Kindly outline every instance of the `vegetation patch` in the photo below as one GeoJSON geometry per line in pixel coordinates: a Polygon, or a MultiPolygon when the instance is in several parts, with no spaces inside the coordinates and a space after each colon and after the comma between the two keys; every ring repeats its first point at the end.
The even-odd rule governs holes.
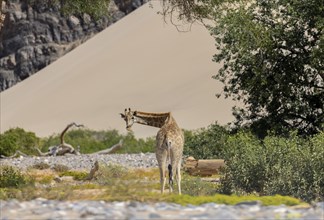
{"type": "Polygon", "coordinates": [[[224,157],[226,164],[221,181],[220,193],[231,194],[249,194],[255,192],[262,195],[273,195],[278,194],[296,197],[308,202],[314,201],[323,201],[324,183],[324,168],[321,164],[324,159],[324,153],[323,149],[324,143],[324,134],[323,132],[309,139],[304,139],[299,137],[293,132],[289,138],[278,137],[274,136],[261,140],[249,133],[239,133],[230,137],[227,142],[224,157]]]}
{"type": "Polygon", "coordinates": [[[88,178],[88,173],[84,171],[77,171],[69,170],[67,171],[62,172],[58,175],[61,176],[72,176],[74,180],[81,181],[81,180],[85,180],[86,178],[87,176],[88,178]]]}
{"type": "Polygon", "coordinates": [[[210,182],[202,180],[200,177],[195,177],[187,175],[184,175],[184,177],[181,184],[182,189],[182,193],[185,194],[192,196],[207,196],[214,195],[217,191],[219,187],[219,184],[217,184],[210,182]]]}
{"type": "Polygon", "coordinates": [[[31,184],[35,181],[29,176],[24,174],[17,169],[11,166],[0,166],[0,188],[17,188],[25,186],[29,184],[31,184]]]}
{"type": "Polygon", "coordinates": [[[53,166],[53,170],[57,172],[65,172],[71,169],[67,166],[62,164],[56,164],[53,166]]]}
{"type": "Polygon", "coordinates": [[[61,200],[78,200],[82,199],[87,200],[122,201],[159,202],[172,202],[184,205],[190,204],[195,205],[212,202],[222,204],[234,205],[241,202],[252,201],[259,201],[264,205],[277,205],[281,204],[290,205],[294,205],[303,204],[300,200],[286,196],[261,196],[251,195],[247,196],[229,195],[222,195],[217,193],[218,184],[203,181],[200,177],[192,177],[183,173],[183,180],[182,189],[184,195],[169,194],[166,186],[166,193],[161,195],[160,191],[159,172],[157,168],[145,169],[130,169],[117,165],[110,164],[100,170],[96,179],[89,181],[82,181],[87,176],[87,172],[73,171],[68,171],[61,173],[57,173],[52,170],[42,170],[30,169],[27,174],[22,174],[10,167],[4,169],[9,169],[13,180],[23,181],[26,175],[35,181],[35,185],[22,185],[18,188],[13,188],[8,185],[2,185],[0,189],[0,199],[9,199],[13,198],[21,200],[28,200],[40,197],[48,199],[61,200]],[[73,176],[75,182],[66,182],[58,183],[44,187],[36,187],[37,183],[44,184],[50,183],[56,175],[65,176],[73,176]]]}
{"type": "Polygon", "coordinates": [[[42,170],[51,168],[50,167],[50,165],[44,162],[40,162],[35,164],[32,166],[32,168],[42,170]]]}
{"type": "Polygon", "coordinates": [[[215,194],[217,195],[209,196],[201,196],[195,197],[197,196],[183,195],[173,195],[167,200],[170,202],[174,202],[182,205],[186,205],[190,204],[194,205],[198,205],[206,203],[212,203],[210,202],[221,204],[234,205],[238,204],[242,202],[259,201],[264,205],[266,206],[273,205],[280,205],[282,204],[290,206],[302,204],[304,203],[298,199],[286,196],[274,195],[276,196],[255,196],[253,195],[245,196],[229,195],[215,194]]]}

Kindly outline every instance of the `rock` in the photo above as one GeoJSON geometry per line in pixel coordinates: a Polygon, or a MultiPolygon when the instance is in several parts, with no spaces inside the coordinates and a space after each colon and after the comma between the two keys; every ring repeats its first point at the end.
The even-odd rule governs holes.
{"type": "Polygon", "coordinates": [[[24,1],[1,1],[3,11],[6,15],[6,19],[1,29],[0,40],[0,92],[5,90],[35,73],[67,53],[74,48],[101,31],[124,16],[131,11],[144,4],[147,0],[117,0],[110,2],[109,15],[98,20],[92,19],[90,15],[84,14],[79,16],[73,15],[66,17],[62,16],[59,6],[54,4],[49,7],[47,1],[37,1],[37,4],[29,5],[24,1]],[[124,8],[127,13],[124,13],[124,8]]]}
{"type": "Polygon", "coordinates": [[[74,29],[80,25],[80,22],[78,18],[74,16],[70,16],[68,20],[68,23],[71,29],[74,29]]]}

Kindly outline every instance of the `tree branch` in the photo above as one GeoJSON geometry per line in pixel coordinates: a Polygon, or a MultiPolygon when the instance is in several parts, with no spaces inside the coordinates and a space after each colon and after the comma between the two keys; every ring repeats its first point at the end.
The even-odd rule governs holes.
{"type": "Polygon", "coordinates": [[[119,141],[120,142],[107,149],[92,153],[93,154],[110,154],[115,152],[120,149],[123,145],[123,139],[122,139],[119,141]]]}
{"type": "Polygon", "coordinates": [[[73,126],[79,127],[83,127],[85,126],[81,124],[79,125],[74,122],[73,122],[68,125],[67,126],[62,132],[60,136],[61,144],[62,146],[65,142],[64,141],[64,136],[68,129],[73,126]]]}

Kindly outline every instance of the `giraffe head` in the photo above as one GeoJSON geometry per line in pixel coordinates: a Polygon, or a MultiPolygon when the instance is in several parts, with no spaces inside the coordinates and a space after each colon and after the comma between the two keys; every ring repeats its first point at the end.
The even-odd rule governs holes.
{"type": "Polygon", "coordinates": [[[130,107],[127,111],[127,109],[125,109],[124,113],[120,113],[121,117],[125,120],[126,124],[126,128],[128,131],[132,131],[131,130],[132,125],[136,122],[136,117],[133,117],[136,115],[136,111],[131,111],[130,107]]]}

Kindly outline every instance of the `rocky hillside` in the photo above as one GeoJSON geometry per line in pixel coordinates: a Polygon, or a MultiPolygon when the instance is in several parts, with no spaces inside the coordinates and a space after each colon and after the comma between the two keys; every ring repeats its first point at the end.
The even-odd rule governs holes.
{"type": "Polygon", "coordinates": [[[77,16],[71,15],[67,16],[63,16],[58,6],[54,7],[47,7],[43,4],[29,5],[27,0],[9,0],[5,1],[1,0],[2,12],[5,16],[3,26],[0,31],[0,91],[7,89],[30,76],[73,49],[121,18],[146,2],[148,0],[112,0],[108,8],[109,15],[96,20],[87,14],[77,16]]]}

